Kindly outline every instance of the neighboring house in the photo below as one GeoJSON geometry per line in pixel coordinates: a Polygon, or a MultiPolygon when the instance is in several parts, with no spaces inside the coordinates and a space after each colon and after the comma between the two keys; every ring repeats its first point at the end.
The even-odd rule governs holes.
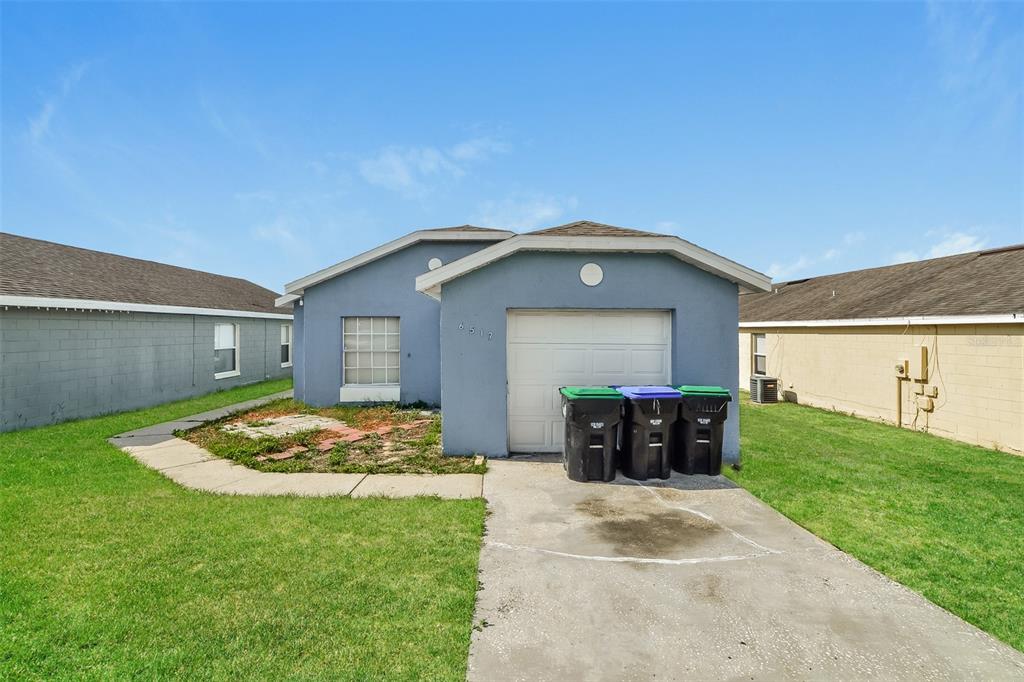
{"type": "Polygon", "coordinates": [[[0,232],[0,431],[147,406],[291,373],[291,315],[274,308],[275,293],[244,280],[12,235],[0,232]]]}
{"type": "Polygon", "coordinates": [[[754,372],[778,377],[781,398],[920,429],[962,441],[1017,452],[1024,449],[1024,245],[775,284],[771,292],[740,296],[740,384],[745,386],[754,372]]]}
{"type": "MultiPolygon", "coordinates": [[[[720,384],[737,393],[737,353],[738,289],[766,291],[770,278],[676,237],[585,222],[579,222],[525,234],[469,226],[418,231],[289,284],[277,304],[295,307],[295,390],[298,398],[317,405],[365,401],[441,404],[444,422],[443,445],[445,453],[503,456],[513,452],[557,452],[563,436],[559,386],[586,384],[720,384]]],[[[738,412],[734,404],[726,426],[724,454],[730,462],[739,457],[738,412]]]]}

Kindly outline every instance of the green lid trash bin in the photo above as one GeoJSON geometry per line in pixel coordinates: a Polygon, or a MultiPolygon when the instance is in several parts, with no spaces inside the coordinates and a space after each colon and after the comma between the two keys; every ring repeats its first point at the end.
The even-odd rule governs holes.
{"type": "Polygon", "coordinates": [[[721,473],[722,447],[724,424],[728,414],[728,403],[733,399],[729,390],[719,386],[682,385],[678,387],[681,397],[672,454],[672,469],[683,474],[700,474],[717,475],[721,473]]]}
{"type": "Polygon", "coordinates": [[[610,481],[614,479],[616,470],[615,452],[617,431],[621,418],[623,397],[617,390],[607,387],[592,387],[568,386],[560,389],[563,415],[565,419],[563,446],[563,465],[570,480],[583,482],[595,480],[610,481]]]}

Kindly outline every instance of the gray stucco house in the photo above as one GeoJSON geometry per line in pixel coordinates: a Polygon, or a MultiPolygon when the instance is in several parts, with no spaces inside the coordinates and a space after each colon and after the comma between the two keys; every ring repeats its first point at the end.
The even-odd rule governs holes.
{"type": "MultiPolygon", "coordinates": [[[[718,384],[738,393],[738,291],[768,291],[770,278],[677,237],[583,221],[523,234],[471,226],[418,231],[288,284],[277,305],[293,310],[295,325],[295,389],[297,398],[316,405],[372,401],[440,404],[443,416],[443,449],[448,454],[481,453],[489,456],[560,451],[562,429],[559,386],[587,384],[718,384]]],[[[725,458],[736,462],[739,454],[738,410],[732,409],[725,431],[725,458]]]]}
{"type": "Polygon", "coordinates": [[[274,307],[275,292],[241,279],[0,233],[0,430],[8,430],[142,407],[266,379],[290,376],[292,369],[292,316],[274,307]]]}

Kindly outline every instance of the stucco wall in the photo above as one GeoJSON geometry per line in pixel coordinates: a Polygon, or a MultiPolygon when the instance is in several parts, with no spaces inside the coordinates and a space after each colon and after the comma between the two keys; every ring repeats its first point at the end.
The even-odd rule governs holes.
{"type": "Polygon", "coordinates": [[[922,344],[929,349],[929,374],[925,389],[938,388],[932,413],[917,410],[913,382],[903,382],[903,425],[966,442],[1017,452],[1024,452],[1024,325],[939,326],[828,328],[744,329],[739,334],[740,385],[749,386],[751,332],[766,332],[768,373],[780,378],[780,391],[793,401],[896,423],[896,395],[894,365],[902,358],[913,358],[922,344]]]}
{"type": "MultiPolygon", "coordinates": [[[[508,309],[656,309],[673,311],[672,382],[726,386],[737,397],[737,348],[735,334],[738,317],[738,294],[736,285],[666,255],[545,253],[519,253],[443,285],[441,315],[443,442],[446,454],[478,453],[493,456],[507,456],[506,330],[508,309]],[[604,269],[604,279],[597,287],[587,287],[578,279],[581,265],[594,261],[604,269]]],[[[732,407],[725,428],[724,457],[729,462],[739,461],[739,414],[732,407]]]]}
{"type": "Polygon", "coordinates": [[[270,378],[288,376],[292,369],[280,367],[280,320],[141,313],[103,313],[18,309],[0,311],[0,431],[143,407],[270,378]],[[240,325],[240,376],[215,380],[213,374],[214,323],[222,321],[240,325]]]}
{"type": "Polygon", "coordinates": [[[415,291],[415,278],[428,270],[427,262],[434,256],[447,263],[487,246],[493,242],[421,242],[305,290],[300,314],[296,316],[297,338],[296,373],[296,397],[311,404],[322,406],[339,403],[342,380],[341,319],[350,316],[396,316],[400,318],[401,382],[400,400],[404,403],[420,401],[431,404],[440,404],[439,303],[415,291]]]}

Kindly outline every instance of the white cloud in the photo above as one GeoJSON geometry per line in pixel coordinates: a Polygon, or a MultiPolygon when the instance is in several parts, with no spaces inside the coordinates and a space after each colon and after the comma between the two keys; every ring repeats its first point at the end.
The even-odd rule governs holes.
{"type": "Polygon", "coordinates": [[[815,261],[805,256],[800,256],[795,260],[788,263],[783,263],[773,262],[767,270],[766,274],[773,279],[779,279],[784,280],[789,278],[795,274],[803,274],[805,269],[815,262],[815,261]]]}
{"type": "Polygon", "coordinates": [[[247,114],[227,112],[215,102],[213,98],[205,93],[199,93],[199,105],[206,118],[209,125],[231,143],[237,146],[253,150],[263,158],[270,158],[271,154],[265,136],[247,114]]]}
{"type": "Polygon", "coordinates": [[[476,137],[459,143],[446,150],[431,146],[408,147],[390,146],[383,148],[370,157],[360,160],[358,164],[359,173],[366,182],[412,197],[426,195],[437,182],[459,179],[466,175],[468,166],[485,160],[496,154],[509,151],[508,145],[488,137],[476,137]]]}
{"type": "Polygon", "coordinates": [[[277,244],[284,247],[291,247],[297,245],[299,241],[294,232],[290,221],[283,217],[278,217],[273,222],[255,227],[252,231],[253,237],[259,240],[265,241],[277,244]]]}
{"type": "Polygon", "coordinates": [[[866,234],[862,231],[847,232],[843,237],[843,245],[848,247],[860,244],[866,239],[866,234]]]}
{"type": "Polygon", "coordinates": [[[81,81],[93,62],[85,61],[73,65],[61,76],[59,89],[45,100],[39,112],[28,120],[29,139],[34,143],[38,143],[49,134],[51,123],[55,114],[73,89],[81,81]]]}
{"type": "Polygon", "coordinates": [[[893,255],[891,263],[901,263],[941,257],[982,250],[987,246],[989,240],[973,231],[953,231],[945,229],[927,231],[926,236],[938,239],[926,251],[904,250],[893,255]]]}
{"type": "Polygon", "coordinates": [[[514,196],[499,200],[489,200],[481,203],[472,222],[486,226],[525,231],[553,225],[561,221],[567,211],[574,210],[579,203],[575,197],[560,198],[536,194],[514,196]]]}
{"type": "Polygon", "coordinates": [[[449,151],[449,155],[454,159],[461,161],[474,161],[486,159],[495,154],[505,153],[509,151],[509,145],[489,137],[477,137],[454,145],[449,151]]]}

